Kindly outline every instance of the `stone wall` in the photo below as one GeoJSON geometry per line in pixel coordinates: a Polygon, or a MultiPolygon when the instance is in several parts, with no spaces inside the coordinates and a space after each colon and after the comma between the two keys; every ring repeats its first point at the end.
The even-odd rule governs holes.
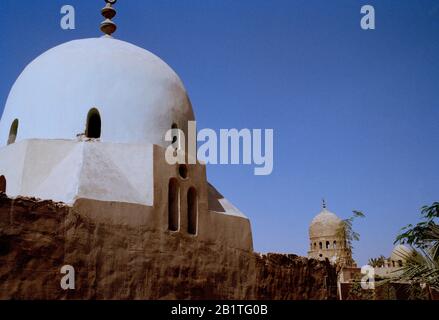
{"type": "Polygon", "coordinates": [[[196,238],[177,233],[153,230],[145,226],[134,227],[94,221],[64,204],[25,198],[9,199],[5,194],[0,194],[0,299],[334,299],[336,295],[336,271],[327,263],[291,255],[274,254],[262,255],[225,247],[217,243],[199,242],[196,238]],[[76,290],[66,291],[60,289],[61,267],[68,264],[74,266],[76,273],[76,290]]]}

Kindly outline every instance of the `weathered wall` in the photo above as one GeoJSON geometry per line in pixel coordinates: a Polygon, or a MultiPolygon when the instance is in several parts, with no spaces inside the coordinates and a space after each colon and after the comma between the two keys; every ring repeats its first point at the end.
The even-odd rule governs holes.
{"type": "Polygon", "coordinates": [[[222,196],[206,179],[206,166],[202,164],[190,164],[186,167],[187,177],[180,177],[178,164],[170,165],[165,160],[165,149],[159,146],[150,144],[119,144],[94,141],[40,140],[34,139],[21,141],[0,149],[0,175],[4,176],[7,182],[7,194],[12,197],[22,196],[39,198],[62,202],[71,206],[85,208],[82,213],[93,220],[108,223],[112,221],[113,225],[129,225],[133,227],[146,224],[149,229],[164,230],[168,229],[168,191],[170,179],[176,179],[179,187],[179,230],[185,233],[188,229],[188,190],[195,188],[197,195],[197,237],[207,242],[224,242],[227,246],[249,251],[253,251],[253,246],[250,222],[247,217],[222,196]]]}
{"type": "Polygon", "coordinates": [[[10,199],[1,193],[0,198],[0,299],[232,299],[331,299],[335,297],[335,270],[328,264],[291,255],[273,254],[262,256],[237,249],[228,248],[212,242],[201,242],[184,234],[153,231],[145,227],[135,227],[102,222],[97,222],[75,212],[72,208],[51,202],[25,198],[10,199]],[[60,289],[61,267],[67,264],[74,266],[76,271],[76,290],[67,292],[60,289]]]}

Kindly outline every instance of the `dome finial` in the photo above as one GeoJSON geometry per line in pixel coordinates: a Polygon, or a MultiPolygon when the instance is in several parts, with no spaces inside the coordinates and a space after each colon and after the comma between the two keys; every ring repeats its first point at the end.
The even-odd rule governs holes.
{"type": "Polygon", "coordinates": [[[115,17],[116,15],[116,10],[112,6],[116,4],[117,0],[105,0],[106,4],[106,5],[101,11],[102,15],[104,16],[105,20],[101,23],[100,30],[108,36],[110,36],[117,30],[117,26],[111,19],[115,17]]]}
{"type": "Polygon", "coordinates": [[[322,208],[325,209],[327,208],[326,202],[324,198],[322,200],[322,208]]]}

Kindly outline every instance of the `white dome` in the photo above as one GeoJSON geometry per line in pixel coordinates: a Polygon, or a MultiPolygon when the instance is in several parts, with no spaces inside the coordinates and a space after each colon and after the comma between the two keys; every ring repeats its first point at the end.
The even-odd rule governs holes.
{"type": "Polygon", "coordinates": [[[152,143],[165,146],[170,144],[164,141],[165,132],[175,123],[180,128],[186,131],[187,121],[194,120],[193,111],[182,82],[173,70],[158,57],[147,51],[129,43],[106,37],[71,41],[51,49],[40,56],[27,66],[14,85],[9,95],[0,124],[0,145],[6,145],[11,126],[15,119],[19,120],[17,141],[25,139],[76,139],[76,135],[85,133],[88,112],[94,107],[99,111],[102,125],[101,140],[122,143],[152,143]]]}
{"type": "Polygon", "coordinates": [[[407,261],[407,260],[413,253],[412,249],[404,245],[396,245],[393,250],[390,258],[392,261],[396,261],[400,260],[403,261],[407,261]]]}
{"type": "Polygon", "coordinates": [[[333,213],[324,208],[319,214],[315,216],[311,223],[309,230],[310,238],[319,237],[332,237],[336,235],[339,230],[342,221],[333,213]]]}

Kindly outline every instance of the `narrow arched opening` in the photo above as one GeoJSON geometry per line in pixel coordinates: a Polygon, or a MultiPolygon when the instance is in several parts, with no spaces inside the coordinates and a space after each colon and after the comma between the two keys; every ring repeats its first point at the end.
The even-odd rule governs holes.
{"type": "Polygon", "coordinates": [[[177,179],[174,178],[169,181],[168,194],[168,230],[173,231],[179,231],[180,201],[180,190],[179,185],[177,179]]]}
{"type": "Polygon", "coordinates": [[[12,122],[10,129],[7,144],[9,145],[15,143],[18,132],[19,121],[20,120],[16,119],[12,122]]]}
{"type": "Polygon", "coordinates": [[[337,249],[337,245],[336,241],[333,241],[333,249],[337,249]]]}
{"type": "Polygon", "coordinates": [[[178,143],[179,137],[178,130],[178,126],[175,122],[171,127],[172,131],[172,144],[177,150],[179,147],[178,143]]]}
{"type": "Polygon", "coordinates": [[[330,242],[328,241],[326,241],[326,249],[330,249],[330,242]]]}
{"type": "Polygon", "coordinates": [[[322,242],[319,242],[319,248],[320,250],[324,247],[323,246],[322,242]]]}
{"type": "Polygon", "coordinates": [[[187,179],[188,177],[188,168],[185,164],[181,164],[181,166],[180,164],[178,169],[179,173],[179,176],[183,179],[187,179]]]}
{"type": "Polygon", "coordinates": [[[99,112],[96,108],[92,108],[89,112],[87,116],[86,135],[87,138],[97,139],[101,137],[101,117],[99,112]]]}
{"type": "Polygon", "coordinates": [[[194,235],[198,234],[197,233],[198,213],[198,206],[197,193],[195,189],[196,188],[191,187],[188,191],[187,198],[187,203],[188,225],[188,233],[194,235]]]}
{"type": "Polygon", "coordinates": [[[7,185],[6,179],[4,175],[1,175],[0,178],[0,193],[6,193],[6,189],[7,185]]]}

